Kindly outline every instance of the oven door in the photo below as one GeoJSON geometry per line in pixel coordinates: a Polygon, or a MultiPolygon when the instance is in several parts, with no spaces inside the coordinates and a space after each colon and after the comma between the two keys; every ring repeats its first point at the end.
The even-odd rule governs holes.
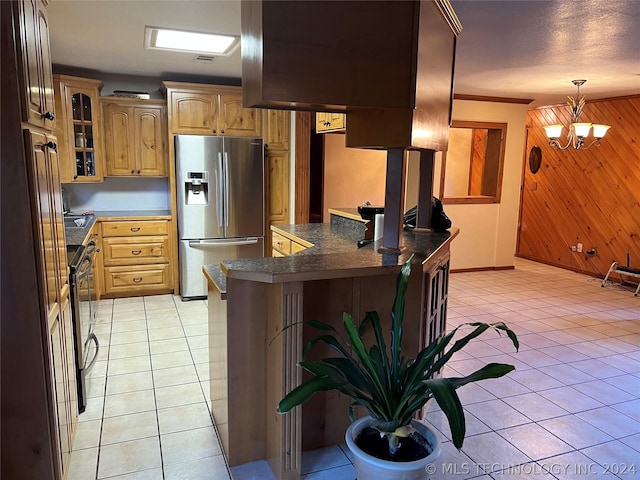
{"type": "Polygon", "coordinates": [[[71,288],[72,292],[73,316],[76,345],[75,346],[77,365],[78,406],[81,413],[85,411],[88,397],[88,391],[91,379],[89,373],[91,367],[97,358],[98,352],[98,340],[93,332],[95,313],[95,305],[91,282],[93,262],[93,255],[85,248],[85,253],[73,269],[71,288]]]}

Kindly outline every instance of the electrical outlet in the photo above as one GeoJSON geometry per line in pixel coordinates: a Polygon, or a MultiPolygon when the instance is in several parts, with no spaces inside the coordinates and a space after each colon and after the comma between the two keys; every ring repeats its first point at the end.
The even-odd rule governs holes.
{"type": "Polygon", "coordinates": [[[577,247],[574,245],[571,246],[571,251],[575,252],[577,251],[577,247]]]}
{"type": "Polygon", "coordinates": [[[577,252],[582,252],[583,250],[583,245],[582,243],[578,243],[577,246],[577,252]]]}

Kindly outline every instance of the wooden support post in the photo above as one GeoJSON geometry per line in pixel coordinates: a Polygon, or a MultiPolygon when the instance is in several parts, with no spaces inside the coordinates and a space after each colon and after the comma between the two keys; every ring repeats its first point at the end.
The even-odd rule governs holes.
{"type": "Polygon", "coordinates": [[[405,158],[404,149],[400,148],[392,148],[387,150],[386,182],[385,193],[385,205],[383,239],[383,250],[400,252],[400,241],[403,224],[404,191],[405,185],[405,158]]]}
{"type": "Polygon", "coordinates": [[[417,211],[416,228],[427,229],[431,229],[432,213],[433,178],[435,155],[435,150],[420,149],[419,172],[419,181],[418,204],[417,211]]]}

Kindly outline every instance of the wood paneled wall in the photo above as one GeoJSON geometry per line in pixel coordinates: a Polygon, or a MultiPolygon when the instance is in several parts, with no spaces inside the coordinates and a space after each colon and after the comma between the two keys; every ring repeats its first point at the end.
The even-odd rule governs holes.
{"type": "Polygon", "coordinates": [[[543,126],[560,123],[566,126],[570,123],[568,106],[562,105],[533,109],[528,112],[527,131],[521,212],[517,253],[522,257],[592,274],[605,274],[613,260],[625,264],[629,252],[632,266],[640,269],[640,95],[597,101],[587,101],[580,121],[608,124],[612,127],[599,146],[593,146],[587,150],[575,150],[571,147],[563,151],[548,145],[543,126]],[[543,150],[540,170],[532,175],[528,165],[529,151],[536,144],[543,150]],[[572,252],[571,245],[583,244],[584,253],[572,252]],[[595,247],[598,254],[588,257],[585,251],[595,247]]]}

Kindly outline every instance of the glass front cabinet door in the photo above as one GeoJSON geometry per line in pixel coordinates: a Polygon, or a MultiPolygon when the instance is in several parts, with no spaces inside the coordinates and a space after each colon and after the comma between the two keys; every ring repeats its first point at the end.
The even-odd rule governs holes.
{"type": "Polygon", "coordinates": [[[54,76],[56,104],[61,106],[58,110],[63,112],[64,119],[61,123],[61,129],[58,133],[59,144],[60,171],[62,183],[83,182],[103,182],[104,153],[99,122],[101,118],[99,101],[99,91],[102,81],[65,76],[54,76]]]}

